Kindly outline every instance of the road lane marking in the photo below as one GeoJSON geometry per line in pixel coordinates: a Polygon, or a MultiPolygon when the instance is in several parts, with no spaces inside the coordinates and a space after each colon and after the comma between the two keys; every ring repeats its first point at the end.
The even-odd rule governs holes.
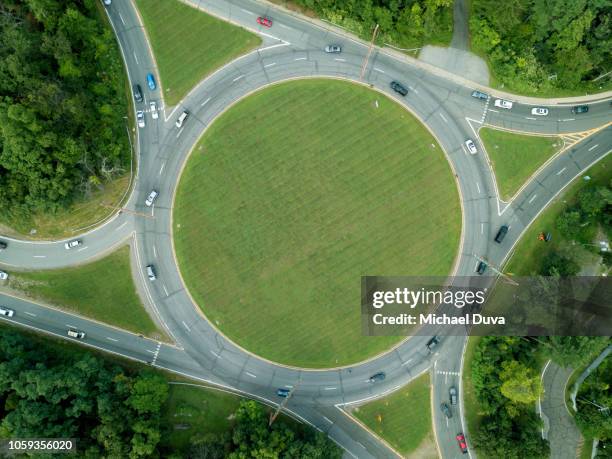
{"type": "Polygon", "coordinates": [[[249,372],[245,372],[245,375],[246,373],[249,377],[256,378],[257,376],[249,372]]]}
{"type": "Polygon", "coordinates": [[[526,119],[531,120],[536,120],[536,118],[532,117],[526,117],[526,119]]]}
{"type": "Polygon", "coordinates": [[[448,123],[447,119],[446,119],[442,113],[439,113],[440,116],[445,123],[448,123]]]}
{"type": "Polygon", "coordinates": [[[118,14],[123,25],[125,26],[126,24],[121,14],[122,13],[118,13],[118,14]]]}
{"type": "Polygon", "coordinates": [[[88,247],[89,246],[85,246],[79,249],[77,249],[77,252],[79,252],[87,249],[88,247]]]}
{"type": "Polygon", "coordinates": [[[241,8],[242,11],[247,14],[254,16],[256,14],[243,8],[241,8]]]}
{"type": "Polygon", "coordinates": [[[576,119],[574,118],[570,119],[568,119],[558,120],[564,122],[574,121],[576,119]]]}
{"type": "Polygon", "coordinates": [[[211,99],[210,97],[207,99],[202,103],[201,102],[201,106],[203,106],[207,104],[211,99]]]}
{"type": "Polygon", "coordinates": [[[267,64],[262,67],[266,68],[276,65],[275,61],[274,63],[267,64]]]}
{"type": "Polygon", "coordinates": [[[500,113],[498,112],[500,111],[492,109],[488,109],[488,111],[496,113],[500,113]]]}
{"type": "Polygon", "coordinates": [[[157,258],[156,246],[153,246],[153,249],[154,257],[157,258]]]}
{"type": "Polygon", "coordinates": [[[333,60],[340,62],[346,62],[346,60],[341,58],[336,58],[333,60]]]}
{"type": "Polygon", "coordinates": [[[162,284],[164,292],[165,292],[166,296],[169,296],[168,291],[165,285],[166,284],[162,284]]]}
{"type": "Polygon", "coordinates": [[[295,62],[296,61],[306,60],[308,58],[304,57],[299,57],[301,58],[295,58],[295,62]]]}
{"type": "Polygon", "coordinates": [[[46,256],[44,255],[35,255],[32,257],[37,258],[46,258],[46,256]]]}
{"type": "Polygon", "coordinates": [[[291,28],[283,24],[278,24],[279,26],[288,30],[291,30],[291,28]]]}
{"type": "Polygon", "coordinates": [[[409,85],[409,89],[415,93],[416,94],[418,94],[418,90],[417,90],[414,88],[410,86],[409,85]]]}
{"type": "Polygon", "coordinates": [[[184,127],[182,127],[177,134],[176,137],[177,138],[181,135],[184,129],[184,127]]]}
{"type": "Polygon", "coordinates": [[[373,69],[378,72],[384,74],[385,74],[385,70],[384,72],[383,70],[376,67],[373,68],[373,69]]]}
{"type": "Polygon", "coordinates": [[[188,332],[191,332],[191,330],[187,324],[183,321],[182,322],[182,323],[185,328],[188,332]]]}
{"type": "Polygon", "coordinates": [[[243,78],[244,76],[245,75],[241,75],[237,77],[232,80],[234,82],[235,82],[243,78]]]}
{"type": "Polygon", "coordinates": [[[413,359],[410,359],[405,362],[401,364],[403,365],[400,366],[404,366],[410,363],[413,359]]]}
{"type": "Polygon", "coordinates": [[[480,194],[481,192],[479,185],[478,181],[477,183],[476,181],[476,185],[478,193],[480,194]]]}
{"type": "Polygon", "coordinates": [[[24,311],[24,313],[33,317],[36,317],[36,314],[30,312],[24,311]]]}
{"type": "Polygon", "coordinates": [[[155,354],[155,351],[149,350],[147,348],[147,352],[154,354],[155,354]]]}
{"type": "Polygon", "coordinates": [[[484,223],[481,223],[481,234],[485,233],[484,232],[484,223]]]}
{"type": "Polygon", "coordinates": [[[366,449],[366,447],[361,443],[357,441],[356,443],[364,449],[366,449]]]}
{"type": "Polygon", "coordinates": [[[595,145],[588,149],[589,152],[593,150],[599,146],[597,143],[596,145],[595,145]]]}
{"type": "Polygon", "coordinates": [[[136,61],[136,64],[140,64],[139,63],[135,50],[133,53],[135,61],[136,61]]]}
{"type": "Polygon", "coordinates": [[[335,390],[338,388],[336,387],[325,387],[324,390],[335,390]]]}
{"type": "Polygon", "coordinates": [[[289,388],[289,389],[293,388],[293,385],[286,385],[283,387],[289,388]]]}
{"type": "Polygon", "coordinates": [[[115,231],[117,231],[124,227],[126,224],[127,226],[127,222],[124,222],[124,223],[120,225],[120,226],[115,229],[115,231]]]}
{"type": "Polygon", "coordinates": [[[332,421],[328,418],[325,416],[322,417],[328,422],[332,424],[333,424],[333,421],[332,421]]]}
{"type": "Polygon", "coordinates": [[[111,341],[116,342],[119,340],[110,337],[107,337],[105,338],[111,341]]]}
{"type": "Polygon", "coordinates": [[[75,326],[70,324],[66,324],[67,327],[74,328],[78,328],[75,326]]]}
{"type": "Polygon", "coordinates": [[[527,202],[530,204],[534,201],[537,196],[535,193],[530,200],[527,202]]]}
{"type": "Polygon", "coordinates": [[[219,359],[221,358],[220,355],[215,352],[211,350],[210,351],[215,357],[219,359]]]}
{"type": "Polygon", "coordinates": [[[562,168],[559,172],[558,171],[556,175],[558,176],[562,174],[566,169],[566,167],[562,168]]]}
{"type": "Polygon", "coordinates": [[[159,175],[161,175],[166,163],[165,161],[164,164],[163,162],[160,168],[159,175]]]}

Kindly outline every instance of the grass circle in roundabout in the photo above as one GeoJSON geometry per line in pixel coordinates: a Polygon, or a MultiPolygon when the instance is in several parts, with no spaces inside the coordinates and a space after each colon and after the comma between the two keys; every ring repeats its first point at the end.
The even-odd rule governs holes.
{"type": "Polygon", "coordinates": [[[362,337],[360,309],[361,275],[449,275],[460,238],[461,210],[455,181],[443,152],[428,130],[404,108],[385,96],[360,85],[336,80],[315,79],[291,81],[267,87],[240,101],[214,121],[192,153],[181,176],[174,205],[173,236],[180,270],[188,289],[207,318],[229,338],[250,352],[279,363],[300,367],[321,368],[353,364],[387,350],[403,337],[362,337]]]}

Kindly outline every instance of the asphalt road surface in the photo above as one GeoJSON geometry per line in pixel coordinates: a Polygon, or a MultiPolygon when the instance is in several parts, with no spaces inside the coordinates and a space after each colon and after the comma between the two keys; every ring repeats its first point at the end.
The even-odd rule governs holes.
{"type": "MultiPolygon", "coordinates": [[[[376,359],[346,368],[319,371],[288,368],[256,357],[227,340],[198,312],[183,284],[173,256],[171,214],[175,188],[189,152],[205,128],[229,105],[265,85],[291,78],[320,76],[359,81],[399,101],[432,129],[455,172],[463,205],[463,229],[461,246],[454,272],[456,276],[472,276],[477,262],[475,255],[488,259],[493,265],[501,265],[528,225],[558,192],[589,167],[611,151],[612,129],[609,125],[555,158],[535,176],[509,204],[499,200],[492,172],[483,154],[469,155],[462,144],[484,123],[532,133],[569,133],[594,129],[610,122],[610,100],[591,103],[588,114],[572,115],[570,103],[551,106],[549,116],[536,118],[531,115],[531,105],[516,102],[511,110],[497,109],[491,100],[478,100],[470,96],[471,89],[384,50],[374,48],[362,80],[360,74],[368,45],[326,27],[252,1],[197,1],[204,10],[262,35],[261,48],[231,62],[197,85],[177,107],[164,107],[159,89],[149,92],[145,79],[147,72],[157,73],[141,24],[131,2],[115,0],[107,11],[119,41],[131,83],[140,83],[146,100],[134,108],[146,111],[146,127],[138,130],[138,170],[127,210],[148,214],[147,218],[123,211],[101,226],[78,237],[84,244],[70,251],[64,248],[65,241],[39,242],[8,240],[9,247],[0,254],[0,262],[7,267],[37,269],[68,266],[100,256],[133,236],[140,275],[136,281],[149,298],[156,315],[176,345],[162,344],[91,320],[3,295],[1,302],[17,312],[8,321],[69,339],[65,332],[70,325],[88,333],[81,343],[222,386],[274,405],[283,401],[274,394],[278,387],[297,387],[287,406],[287,412],[325,432],[352,457],[371,458],[397,457],[383,443],[349,419],[342,410],[343,405],[384,395],[404,385],[427,368],[433,375],[434,408],[447,399],[451,384],[460,389],[461,358],[465,341],[464,336],[445,336],[433,355],[424,346],[429,336],[415,336],[376,359]],[[389,89],[392,79],[409,86],[409,94],[403,99],[389,89]],[[495,234],[502,223],[511,227],[502,245],[492,242],[495,234]],[[150,99],[164,108],[159,120],[153,120],[147,110],[150,99]],[[325,44],[340,43],[344,51],[336,56],[322,52],[325,44]],[[147,280],[143,268],[150,263],[156,266],[158,278],[154,283],[147,280]],[[259,15],[269,15],[275,22],[270,30],[255,23],[259,15]],[[173,122],[185,108],[192,114],[180,130],[173,122]],[[153,208],[143,205],[146,197],[153,188],[160,194],[153,208]],[[386,380],[373,384],[367,379],[378,371],[386,371],[386,380]]],[[[460,404],[449,422],[438,409],[434,410],[436,437],[442,457],[462,457],[454,437],[464,429],[460,404]]]]}

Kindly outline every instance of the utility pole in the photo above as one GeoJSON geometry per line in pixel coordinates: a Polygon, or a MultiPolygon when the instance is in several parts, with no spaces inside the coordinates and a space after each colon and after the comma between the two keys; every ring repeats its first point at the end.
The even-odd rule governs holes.
{"type": "Polygon", "coordinates": [[[290,391],[283,401],[277,408],[270,416],[269,423],[269,428],[273,423],[282,409],[286,406],[289,400],[292,396],[295,391],[300,384],[301,380],[301,376],[300,379],[294,387],[292,387],[290,391]]]}
{"type": "Polygon", "coordinates": [[[492,264],[487,260],[475,254],[472,254],[477,260],[484,263],[505,280],[512,285],[516,286],[520,285],[515,281],[509,276],[500,271],[497,267],[492,264]]]}
{"type": "MultiPolygon", "coordinates": [[[[118,208],[119,212],[123,212],[138,216],[141,216],[147,218],[156,218],[152,215],[151,215],[144,213],[135,211],[125,208],[118,208]]],[[[117,207],[115,206],[108,205],[101,203],[100,205],[107,208],[113,209],[117,209],[117,207]]]]}
{"type": "Polygon", "coordinates": [[[363,79],[364,74],[366,69],[369,58],[372,51],[375,39],[377,35],[379,29],[379,25],[377,24],[376,24],[369,47],[368,51],[363,63],[360,74],[360,80],[363,79]]]}

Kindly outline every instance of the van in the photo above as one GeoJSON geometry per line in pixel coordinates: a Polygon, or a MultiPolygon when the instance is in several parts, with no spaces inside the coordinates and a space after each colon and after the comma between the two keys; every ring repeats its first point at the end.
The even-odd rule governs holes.
{"type": "Polygon", "coordinates": [[[183,125],[185,121],[188,117],[189,116],[189,112],[186,110],[181,113],[176,122],[176,127],[180,129],[183,125]]]}
{"type": "Polygon", "coordinates": [[[69,329],[67,333],[68,336],[74,338],[78,339],[82,339],[85,337],[85,333],[81,331],[78,331],[74,329],[69,329]]]}
{"type": "Polygon", "coordinates": [[[500,243],[502,242],[506,235],[509,229],[506,225],[502,225],[499,230],[495,237],[495,242],[500,243]]]}

